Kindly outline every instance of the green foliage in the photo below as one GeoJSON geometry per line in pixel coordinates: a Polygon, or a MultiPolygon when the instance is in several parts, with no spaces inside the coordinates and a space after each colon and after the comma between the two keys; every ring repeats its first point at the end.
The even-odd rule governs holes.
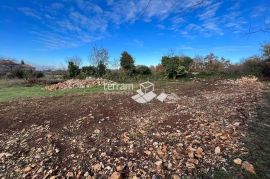
{"type": "Polygon", "coordinates": [[[258,76],[262,74],[262,68],[261,64],[262,62],[260,57],[258,56],[254,56],[247,58],[243,63],[243,70],[245,74],[249,74],[258,76]]]}
{"type": "Polygon", "coordinates": [[[76,64],[72,61],[69,61],[68,64],[67,77],[70,78],[74,78],[79,75],[80,71],[79,66],[75,65],[76,64]]]}
{"type": "Polygon", "coordinates": [[[44,73],[40,71],[36,72],[35,71],[35,76],[36,78],[40,78],[44,77],[44,73]]]}
{"type": "Polygon", "coordinates": [[[104,63],[100,62],[97,67],[97,75],[100,77],[106,74],[106,65],[104,63]]]}
{"type": "Polygon", "coordinates": [[[169,78],[174,78],[184,76],[187,74],[190,67],[193,61],[190,57],[184,56],[175,56],[171,57],[167,56],[163,56],[161,60],[161,63],[162,65],[165,69],[166,73],[169,78]]]}
{"type": "Polygon", "coordinates": [[[20,69],[15,69],[17,70],[13,70],[9,76],[9,78],[16,78],[21,79],[25,78],[26,74],[24,73],[26,72],[20,69]]]}
{"type": "Polygon", "coordinates": [[[120,65],[123,70],[127,72],[129,73],[127,74],[133,74],[134,72],[134,68],[135,68],[134,64],[134,60],[132,56],[126,51],[122,52],[120,60],[120,65]]]}
{"type": "Polygon", "coordinates": [[[93,66],[84,66],[83,68],[82,66],[81,72],[85,74],[87,76],[95,76],[97,72],[97,68],[93,66]]]}
{"type": "Polygon", "coordinates": [[[144,65],[138,65],[140,66],[136,66],[136,74],[143,75],[150,75],[151,73],[151,69],[148,67],[144,65]]]}
{"type": "Polygon", "coordinates": [[[262,47],[263,56],[263,60],[261,64],[262,68],[262,74],[265,76],[270,77],[270,44],[264,44],[262,47]]]}
{"type": "Polygon", "coordinates": [[[180,65],[180,66],[177,67],[176,72],[177,77],[186,76],[188,72],[187,73],[186,67],[180,65]]]}
{"type": "Polygon", "coordinates": [[[21,64],[24,65],[25,64],[24,60],[21,60],[21,64]]]}

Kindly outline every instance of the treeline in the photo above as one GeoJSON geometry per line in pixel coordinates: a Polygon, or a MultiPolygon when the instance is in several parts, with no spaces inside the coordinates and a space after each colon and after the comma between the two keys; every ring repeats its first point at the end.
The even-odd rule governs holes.
{"type": "Polygon", "coordinates": [[[89,76],[102,77],[117,81],[124,81],[130,79],[139,79],[143,78],[156,79],[174,79],[186,77],[203,76],[208,76],[221,74],[236,75],[248,75],[263,76],[270,77],[270,44],[264,44],[262,47],[261,54],[243,59],[241,63],[233,64],[229,60],[222,57],[218,58],[215,54],[211,53],[205,56],[197,56],[193,58],[187,56],[170,54],[162,57],[159,65],[155,66],[135,65],[135,60],[132,55],[125,51],[122,52],[119,61],[114,61],[115,69],[113,69],[108,67],[109,61],[109,54],[107,49],[96,47],[98,46],[93,47],[90,60],[93,65],[87,66],[79,67],[81,60],[79,57],[73,57],[68,59],[68,68],[66,78],[78,78],[82,79],[89,76]]]}

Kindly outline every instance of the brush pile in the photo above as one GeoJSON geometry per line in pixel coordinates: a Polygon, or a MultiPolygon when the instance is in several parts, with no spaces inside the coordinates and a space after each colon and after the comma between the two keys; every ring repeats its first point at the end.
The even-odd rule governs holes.
{"type": "Polygon", "coordinates": [[[44,88],[50,91],[55,91],[61,89],[81,88],[87,88],[95,86],[100,86],[104,84],[105,83],[111,83],[111,81],[105,79],[99,78],[98,78],[89,77],[84,80],[74,79],[72,79],[59,83],[48,86],[47,86],[44,88]]]}

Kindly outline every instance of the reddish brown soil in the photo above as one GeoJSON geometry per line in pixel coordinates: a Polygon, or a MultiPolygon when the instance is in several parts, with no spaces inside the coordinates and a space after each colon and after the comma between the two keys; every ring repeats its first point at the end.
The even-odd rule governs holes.
{"type": "Polygon", "coordinates": [[[229,162],[223,162],[224,158],[228,159],[235,152],[242,147],[240,141],[245,130],[247,122],[237,108],[241,107],[252,116],[259,98],[259,94],[253,95],[238,86],[219,84],[215,82],[191,82],[185,85],[175,84],[158,86],[157,91],[174,92],[180,96],[180,100],[176,103],[169,104],[160,102],[156,100],[146,104],[139,104],[126,95],[108,95],[104,94],[82,95],[42,98],[0,103],[0,151],[12,154],[10,158],[1,159],[1,164],[6,168],[0,168],[0,176],[13,177],[42,177],[47,176],[64,177],[69,172],[82,178],[88,177],[86,173],[95,178],[106,178],[116,171],[116,166],[121,165],[126,168],[119,171],[122,177],[140,176],[148,178],[153,176],[170,177],[174,174],[181,176],[189,175],[196,176],[215,168],[230,168],[229,162]],[[195,158],[198,162],[194,168],[187,167],[188,151],[189,146],[195,148],[202,147],[205,153],[202,158],[195,158]],[[216,156],[213,152],[216,146],[221,146],[222,150],[221,155],[216,156]],[[32,165],[30,172],[23,172],[24,167],[32,165]],[[154,163],[157,161],[163,161],[161,168],[154,163]],[[47,154],[51,147],[60,151],[53,150],[51,155],[47,154]],[[234,122],[241,122],[240,126],[234,126],[234,122]],[[36,152],[38,148],[42,148],[43,153],[36,152]],[[95,168],[97,164],[102,166],[100,170],[95,168]],[[34,158],[38,153],[42,158],[34,158]],[[226,139],[220,139],[219,136],[226,136],[226,139]],[[145,154],[145,151],[151,151],[150,155],[145,154]],[[42,172],[38,172],[39,168],[43,168],[42,172]],[[11,141],[9,145],[4,141],[11,141]],[[164,152],[158,153],[159,149],[164,152]]]}

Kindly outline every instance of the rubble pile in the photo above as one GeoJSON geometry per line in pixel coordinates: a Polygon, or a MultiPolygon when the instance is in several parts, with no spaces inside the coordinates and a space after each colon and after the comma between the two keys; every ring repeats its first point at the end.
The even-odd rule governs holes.
{"type": "Polygon", "coordinates": [[[64,82],[59,83],[44,87],[48,90],[51,91],[53,91],[61,89],[80,88],[88,88],[90,87],[103,85],[105,83],[113,82],[105,79],[99,78],[97,78],[89,77],[84,80],[75,79],[71,79],[64,82]]]}
{"type": "MultiPolygon", "coordinates": [[[[226,171],[243,169],[256,176],[256,170],[251,161],[247,160],[249,152],[244,143],[249,124],[256,116],[256,108],[262,95],[260,88],[248,88],[241,84],[252,85],[258,81],[251,82],[245,78],[240,80],[222,81],[212,84],[207,82],[207,85],[196,83],[186,94],[184,90],[178,89],[177,100],[173,103],[161,103],[156,101],[143,105],[131,100],[129,96],[112,95],[109,99],[99,94],[96,98],[96,102],[93,96],[90,100],[84,98],[66,110],[66,112],[77,113],[76,117],[70,117],[65,118],[66,114],[59,116],[58,108],[63,109],[58,106],[56,111],[53,106],[49,118],[42,123],[36,124],[34,120],[23,129],[0,134],[0,177],[11,178],[64,178],[111,178],[115,179],[126,178],[199,178],[204,174],[212,174],[216,169],[226,171]],[[54,124],[55,120],[61,121],[57,128],[54,124]],[[197,85],[204,85],[208,87],[201,89],[197,85]],[[217,84],[227,84],[222,86],[217,84]]],[[[19,118],[20,112],[31,104],[20,104],[21,109],[12,117],[15,119],[19,118]]],[[[10,107],[5,107],[0,113],[7,112],[10,107]]],[[[65,107],[67,99],[63,102],[57,101],[65,107]]],[[[35,110],[42,110],[42,106],[38,106],[35,110]]],[[[41,102],[37,101],[37,105],[41,105],[41,102]]],[[[48,113],[48,109],[44,110],[48,113]]]]}

